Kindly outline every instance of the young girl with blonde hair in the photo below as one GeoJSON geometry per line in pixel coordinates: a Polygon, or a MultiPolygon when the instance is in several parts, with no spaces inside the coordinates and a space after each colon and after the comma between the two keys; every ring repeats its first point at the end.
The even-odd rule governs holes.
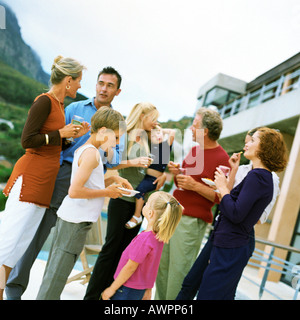
{"type": "Polygon", "coordinates": [[[173,196],[163,191],[158,191],[151,195],[143,209],[143,216],[147,219],[148,223],[146,230],[137,235],[123,252],[114,276],[114,282],[102,292],[102,300],[151,300],[151,291],[156,278],[161,255],[164,243],[168,243],[176,228],[181,218],[182,214],[183,208],[173,196]]]}

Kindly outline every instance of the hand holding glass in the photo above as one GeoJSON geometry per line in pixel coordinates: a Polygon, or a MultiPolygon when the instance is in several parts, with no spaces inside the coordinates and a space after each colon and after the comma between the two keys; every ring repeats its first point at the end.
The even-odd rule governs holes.
{"type": "Polygon", "coordinates": [[[229,175],[230,173],[230,169],[231,171],[230,167],[225,166],[221,165],[219,167],[225,175],[227,179],[229,175]]]}
{"type": "MultiPolygon", "coordinates": [[[[84,118],[77,115],[73,115],[71,123],[75,125],[82,125],[82,124],[84,120],[84,118]]],[[[67,139],[68,141],[73,142],[74,140],[75,139],[71,137],[67,139]]]]}
{"type": "Polygon", "coordinates": [[[148,156],[151,160],[151,163],[153,163],[156,157],[155,156],[155,155],[150,153],[148,156]]]}
{"type": "MultiPolygon", "coordinates": [[[[185,168],[180,167],[179,169],[181,173],[179,174],[183,175],[187,175],[186,174],[187,169],[185,168]]],[[[183,191],[184,189],[180,187],[178,189],[183,191]]]]}

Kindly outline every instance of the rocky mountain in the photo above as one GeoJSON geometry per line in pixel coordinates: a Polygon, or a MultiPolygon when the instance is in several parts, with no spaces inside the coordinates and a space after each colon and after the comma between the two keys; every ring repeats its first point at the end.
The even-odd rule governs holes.
{"type": "Polygon", "coordinates": [[[17,18],[15,14],[8,5],[4,3],[0,0],[0,5],[4,7],[6,12],[6,29],[0,29],[0,58],[3,62],[17,70],[23,74],[44,84],[48,84],[50,77],[42,68],[41,64],[41,60],[31,47],[26,44],[22,38],[21,31],[17,18]]]}

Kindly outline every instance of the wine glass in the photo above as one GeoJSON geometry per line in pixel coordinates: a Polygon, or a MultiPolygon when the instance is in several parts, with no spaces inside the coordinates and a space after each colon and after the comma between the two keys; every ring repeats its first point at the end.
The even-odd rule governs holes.
{"type": "MultiPolygon", "coordinates": [[[[82,123],[84,120],[84,118],[77,115],[73,115],[71,123],[77,125],[82,125],[82,123]]],[[[72,137],[66,139],[69,141],[72,142],[74,141],[74,138],[72,137]]]]}
{"type": "MultiPolygon", "coordinates": [[[[182,175],[186,175],[187,169],[185,168],[180,167],[179,170],[180,170],[180,174],[182,175]]],[[[178,190],[182,190],[183,192],[184,189],[180,187],[179,186],[178,190]]]]}

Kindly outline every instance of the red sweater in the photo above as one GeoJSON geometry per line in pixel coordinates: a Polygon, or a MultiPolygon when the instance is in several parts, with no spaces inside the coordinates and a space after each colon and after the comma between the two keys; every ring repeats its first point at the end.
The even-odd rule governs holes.
{"type": "MultiPolygon", "coordinates": [[[[188,168],[186,174],[192,176],[196,181],[206,185],[200,178],[208,178],[214,180],[214,173],[219,165],[231,166],[228,164],[229,156],[221,146],[211,149],[200,150],[200,146],[194,146],[181,164],[183,168],[188,168]]],[[[216,202],[212,202],[207,199],[196,192],[191,190],[183,190],[175,189],[173,194],[176,199],[181,203],[184,208],[183,214],[201,219],[208,223],[213,222],[213,217],[211,209],[216,202]]]]}

